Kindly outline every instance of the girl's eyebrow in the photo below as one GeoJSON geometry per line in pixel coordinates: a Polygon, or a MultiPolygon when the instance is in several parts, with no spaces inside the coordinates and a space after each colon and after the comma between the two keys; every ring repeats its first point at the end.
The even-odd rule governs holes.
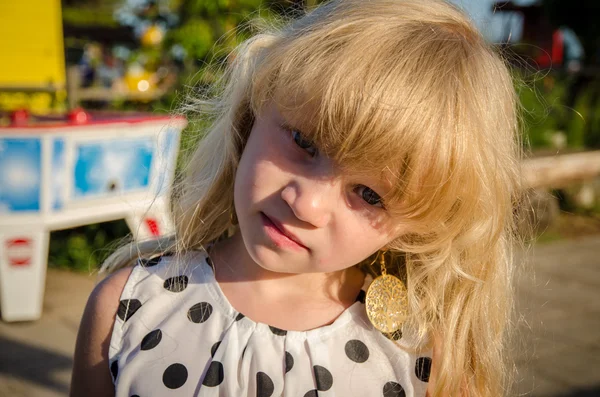
{"type": "Polygon", "coordinates": [[[390,169],[391,168],[387,166],[378,172],[377,171],[369,172],[363,169],[357,171],[350,169],[348,170],[349,174],[356,178],[365,179],[369,179],[377,182],[377,184],[381,186],[389,189],[393,188],[395,179],[397,179],[395,173],[390,169]]]}
{"type": "Polygon", "coordinates": [[[278,115],[280,119],[287,121],[287,124],[292,125],[298,127],[302,130],[308,131],[312,128],[311,123],[312,118],[310,117],[311,113],[305,106],[298,106],[292,105],[284,106],[280,107],[274,104],[274,112],[278,115]]]}
{"type": "Polygon", "coordinates": [[[363,172],[357,173],[349,172],[346,177],[350,180],[368,187],[376,191],[383,198],[388,192],[392,190],[394,184],[387,180],[379,176],[373,174],[369,175],[363,172]]]}
{"type": "Polygon", "coordinates": [[[285,126],[298,131],[299,132],[305,132],[310,130],[306,127],[306,123],[304,123],[291,117],[287,117],[283,115],[280,115],[279,120],[280,120],[280,124],[285,125],[285,126]]]}

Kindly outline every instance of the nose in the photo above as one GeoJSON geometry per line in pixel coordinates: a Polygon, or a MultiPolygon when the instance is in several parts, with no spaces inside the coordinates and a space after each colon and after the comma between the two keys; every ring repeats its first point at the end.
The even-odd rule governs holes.
{"type": "Polygon", "coordinates": [[[324,181],[316,181],[312,179],[296,180],[289,182],[281,192],[281,197],[289,206],[297,218],[318,228],[324,227],[331,221],[336,202],[338,187],[336,182],[332,180],[324,181]]]}

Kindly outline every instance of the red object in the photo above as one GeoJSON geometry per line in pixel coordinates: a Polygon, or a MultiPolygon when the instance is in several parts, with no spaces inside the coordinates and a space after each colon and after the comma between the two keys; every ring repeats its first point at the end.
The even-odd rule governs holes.
{"type": "Polygon", "coordinates": [[[544,48],[541,53],[535,59],[535,60],[539,67],[544,68],[557,67],[563,64],[564,50],[564,38],[562,33],[560,30],[556,30],[552,35],[551,46],[550,48],[544,48]]]}
{"type": "Polygon", "coordinates": [[[85,123],[78,124],[67,117],[68,115],[57,117],[53,116],[43,117],[30,117],[30,121],[26,125],[8,124],[10,125],[0,127],[0,135],[4,132],[10,133],[11,131],[18,128],[20,133],[51,133],[56,132],[56,129],[90,127],[102,125],[112,125],[126,123],[126,124],[155,123],[181,125],[186,119],[180,116],[158,116],[150,114],[138,113],[122,113],[96,112],[91,114],[87,111],[88,119],[85,123]]]}
{"type": "Polygon", "coordinates": [[[30,265],[33,253],[32,241],[28,238],[24,237],[18,237],[20,238],[15,238],[5,241],[7,256],[10,265],[15,267],[26,266],[30,265]]]}
{"type": "Polygon", "coordinates": [[[81,108],[77,108],[73,110],[68,114],[68,118],[71,123],[78,124],[86,124],[91,119],[90,114],[81,108]]]}
{"type": "Polygon", "coordinates": [[[552,41],[552,50],[551,55],[553,64],[558,65],[562,64],[563,60],[564,44],[564,40],[562,32],[560,30],[556,30],[553,34],[552,41]]]}
{"type": "Polygon", "coordinates": [[[145,222],[149,229],[152,236],[156,237],[160,237],[160,232],[159,227],[157,221],[153,218],[147,218],[146,217],[145,222]]]}
{"type": "Polygon", "coordinates": [[[11,123],[11,124],[16,126],[20,126],[28,124],[29,120],[29,112],[25,109],[20,109],[11,113],[10,117],[11,123]]]}

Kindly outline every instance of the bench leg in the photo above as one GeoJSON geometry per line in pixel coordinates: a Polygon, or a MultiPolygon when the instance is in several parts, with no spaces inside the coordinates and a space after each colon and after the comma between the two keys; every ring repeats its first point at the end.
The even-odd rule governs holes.
{"type": "Polygon", "coordinates": [[[9,322],[14,321],[24,321],[35,320],[41,317],[45,284],[49,237],[49,233],[44,227],[16,227],[3,227],[0,231],[0,309],[2,320],[9,322]]]}

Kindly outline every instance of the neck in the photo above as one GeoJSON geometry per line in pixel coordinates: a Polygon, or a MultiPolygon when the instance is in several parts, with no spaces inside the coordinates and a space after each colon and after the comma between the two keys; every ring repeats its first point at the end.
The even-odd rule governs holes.
{"type": "Polygon", "coordinates": [[[211,258],[215,266],[215,275],[219,283],[237,283],[251,285],[252,294],[258,298],[267,301],[279,300],[284,299],[292,304],[300,301],[304,302],[341,304],[346,307],[353,303],[364,281],[364,275],[358,268],[353,267],[330,273],[279,273],[265,269],[255,262],[248,253],[239,232],[233,236],[216,243],[210,251],[211,258]]]}

